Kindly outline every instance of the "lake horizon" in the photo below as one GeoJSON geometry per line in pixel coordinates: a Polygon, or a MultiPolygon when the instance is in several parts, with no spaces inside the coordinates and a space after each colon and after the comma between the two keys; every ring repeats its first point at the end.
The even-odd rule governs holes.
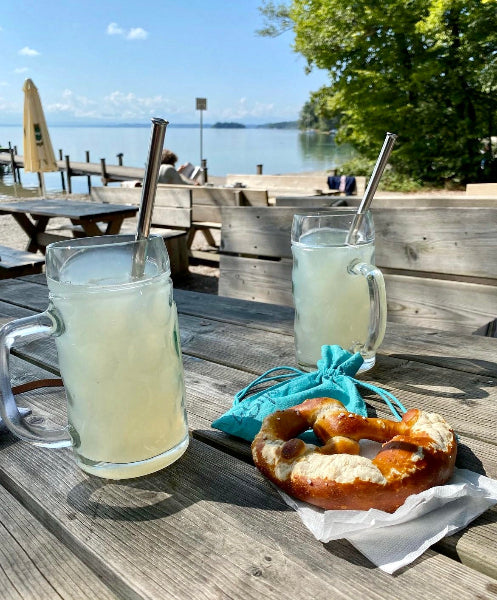
{"type": "MultiPolygon", "coordinates": [[[[170,124],[167,129],[164,147],[171,149],[178,157],[177,166],[186,162],[200,164],[200,147],[210,176],[223,177],[229,174],[256,174],[258,165],[262,165],[263,174],[300,173],[326,171],[336,168],[354,156],[353,150],[349,147],[336,145],[332,134],[309,132],[302,132],[297,129],[280,129],[267,127],[247,126],[240,128],[221,128],[184,124],[170,124]]],[[[147,159],[150,139],[150,125],[122,125],[110,124],[97,126],[80,124],[71,126],[54,124],[50,126],[50,136],[56,159],[59,159],[59,149],[74,162],[86,162],[86,150],[90,155],[90,162],[98,164],[103,157],[108,165],[118,164],[118,155],[123,154],[123,166],[144,167],[147,159]]],[[[23,155],[23,125],[0,125],[0,147],[17,146],[18,154],[23,155]]],[[[44,173],[47,192],[61,192],[61,173],[44,173]]],[[[26,173],[21,169],[22,187],[29,191],[38,188],[37,173],[26,173]]],[[[73,193],[88,193],[87,177],[73,177],[72,182],[73,193]]],[[[10,196],[8,188],[12,181],[6,174],[0,194],[10,196]]],[[[92,177],[92,185],[102,185],[99,177],[92,177]]]]}

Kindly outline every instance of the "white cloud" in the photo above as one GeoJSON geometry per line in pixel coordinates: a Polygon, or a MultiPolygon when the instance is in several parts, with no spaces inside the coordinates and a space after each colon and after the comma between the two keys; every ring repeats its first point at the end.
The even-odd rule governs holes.
{"type": "Polygon", "coordinates": [[[123,37],[129,40],[140,40],[147,39],[148,35],[149,35],[147,31],[140,27],[134,27],[127,30],[124,29],[114,22],[111,22],[107,27],[106,31],[108,35],[118,35],[123,37]]]}
{"type": "MultiPolygon", "coordinates": [[[[57,94],[52,96],[49,101],[45,100],[44,109],[51,120],[59,120],[69,121],[78,119],[90,121],[125,122],[147,122],[151,117],[161,116],[175,123],[198,123],[198,113],[190,106],[185,108],[185,99],[176,99],[158,94],[144,95],[134,92],[116,90],[106,95],[88,97],[71,89],[61,89],[57,94]]],[[[243,97],[223,105],[212,101],[207,114],[208,122],[229,121],[252,123],[270,122],[276,120],[293,120],[298,112],[298,107],[276,103],[263,103],[243,97]]],[[[22,107],[23,97],[21,93],[11,98],[7,93],[8,88],[4,84],[4,80],[0,80],[0,113],[15,115],[17,119],[22,118],[22,107]]]]}
{"type": "Polygon", "coordinates": [[[25,47],[18,51],[19,56],[20,55],[27,56],[37,56],[41,53],[27,46],[25,46],[25,47]]]}
{"type": "Polygon", "coordinates": [[[125,33],[123,29],[118,26],[117,23],[112,22],[107,26],[107,30],[106,31],[108,35],[122,35],[125,33]]]}
{"type": "Polygon", "coordinates": [[[146,39],[148,36],[148,32],[143,29],[144,28],[138,27],[136,28],[131,28],[126,36],[126,39],[132,40],[139,39],[146,39]]]}
{"type": "Polygon", "coordinates": [[[103,99],[102,107],[103,111],[103,116],[112,118],[125,119],[132,119],[147,118],[160,113],[169,112],[167,113],[175,112],[176,109],[170,100],[159,95],[148,97],[140,97],[133,93],[127,93],[119,91],[114,91],[103,99]]]}
{"type": "Polygon", "coordinates": [[[220,112],[220,117],[226,120],[231,120],[244,119],[249,117],[262,118],[275,112],[276,107],[275,107],[274,103],[266,103],[256,102],[252,105],[249,105],[246,98],[240,98],[234,106],[223,109],[220,112]]]}
{"type": "Polygon", "coordinates": [[[19,114],[22,110],[22,105],[20,100],[16,101],[8,100],[0,96],[0,111],[3,113],[8,113],[19,114]]]}
{"type": "Polygon", "coordinates": [[[99,103],[84,96],[77,95],[73,91],[66,89],[62,92],[62,96],[60,101],[46,105],[45,109],[47,113],[65,113],[65,114],[81,118],[82,117],[92,117],[99,118],[99,103]]]}
{"type": "Polygon", "coordinates": [[[26,67],[22,67],[14,69],[14,73],[24,73],[28,71],[29,69],[26,67]]]}
{"type": "Polygon", "coordinates": [[[112,120],[134,120],[147,119],[158,114],[171,114],[178,111],[170,100],[159,95],[148,97],[140,97],[133,93],[115,91],[101,99],[95,100],[75,93],[71,90],[67,89],[62,92],[59,100],[46,105],[45,109],[47,113],[63,115],[67,117],[88,118],[112,120]]]}
{"type": "MultiPolygon", "coordinates": [[[[65,89],[60,93],[59,97],[46,105],[45,109],[52,117],[57,115],[66,118],[105,120],[111,122],[143,122],[155,116],[165,116],[172,122],[190,122],[197,117],[197,113],[186,111],[184,103],[159,94],[148,96],[126,91],[116,90],[106,95],[92,98],[79,94],[69,89],[65,89]]],[[[282,119],[294,119],[298,111],[294,106],[282,106],[277,104],[252,101],[243,97],[238,99],[228,106],[216,107],[212,106],[208,116],[211,121],[269,122],[275,118],[282,119]]]]}

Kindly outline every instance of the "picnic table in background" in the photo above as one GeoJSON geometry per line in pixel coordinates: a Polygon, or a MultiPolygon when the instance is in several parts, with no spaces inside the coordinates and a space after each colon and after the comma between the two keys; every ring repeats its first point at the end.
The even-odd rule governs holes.
{"type": "MultiPolygon", "coordinates": [[[[210,423],[232,405],[234,394],[267,369],[284,364],[294,366],[293,308],[179,290],[174,292],[179,312],[191,444],[184,456],[173,465],[151,476],[118,482],[90,477],[77,468],[68,449],[52,450],[32,446],[3,433],[0,438],[0,516],[2,520],[0,564],[1,599],[22,598],[206,598],[275,599],[286,598],[393,598],[399,600],[497,597],[497,510],[488,511],[461,532],[445,538],[392,577],[376,568],[345,539],[324,544],[316,540],[252,464],[249,444],[211,428],[210,423]]],[[[495,436],[495,416],[497,409],[497,348],[493,339],[390,323],[374,369],[363,378],[394,393],[407,407],[442,413],[460,437],[457,465],[497,478],[497,446],[495,436]]],[[[45,310],[49,298],[43,275],[0,281],[0,323],[45,310]]],[[[16,349],[11,359],[15,385],[59,373],[54,341],[37,340],[16,349]]],[[[18,398],[37,415],[62,424],[65,420],[65,397],[61,387],[27,391],[18,398]]],[[[388,408],[372,394],[365,397],[370,414],[388,418],[388,408]]]]}
{"type": "Polygon", "coordinates": [[[44,255],[46,246],[51,243],[68,237],[46,232],[47,227],[51,219],[58,218],[66,218],[70,220],[72,225],[72,237],[81,237],[119,234],[124,219],[135,217],[139,207],[133,206],[53,199],[42,199],[0,203],[0,214],[11,214],[29,238],[26,250],[30,252],[41,251],[44,255]],[[100,222],[104,227],[99,226],[100,222]]]}

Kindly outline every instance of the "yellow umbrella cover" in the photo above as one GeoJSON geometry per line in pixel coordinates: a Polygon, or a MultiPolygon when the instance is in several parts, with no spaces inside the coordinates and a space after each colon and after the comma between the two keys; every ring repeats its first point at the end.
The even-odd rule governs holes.
{"type": "Polygon", "coordinates": [[[31,79],[27,79],[24,84],[23,89],[25,95],[24,100],[24,170],[27,172],[46,172],[57,171],[57,166],[38,91],[31,79]]]}

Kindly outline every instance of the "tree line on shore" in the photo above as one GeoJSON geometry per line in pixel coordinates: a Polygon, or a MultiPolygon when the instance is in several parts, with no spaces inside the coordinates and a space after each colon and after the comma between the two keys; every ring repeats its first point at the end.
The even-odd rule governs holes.
{"type": "Polygon", "coordinates": [[[377,3],[366,0],[292,0],[285,4],[262,0],[261,11],[267,21],[259,34],[273,37],[291,29],[295,35],[293,49],[307,60],[308,70],[319,68],[328,71],[330,84],[314,92],[302,110],[299,122],[309,123],[308,128],[336,129],[336,142],[352,144],[364,162],[375,160],[387,131],[396,132],[399,137],[390,162],[396,173],[424,185],[462,185],[468,182],[497,180],[497,169],[492,138],[497,135],[497,30],[495,23],[497,0],[387,0],[377,3]]]}

